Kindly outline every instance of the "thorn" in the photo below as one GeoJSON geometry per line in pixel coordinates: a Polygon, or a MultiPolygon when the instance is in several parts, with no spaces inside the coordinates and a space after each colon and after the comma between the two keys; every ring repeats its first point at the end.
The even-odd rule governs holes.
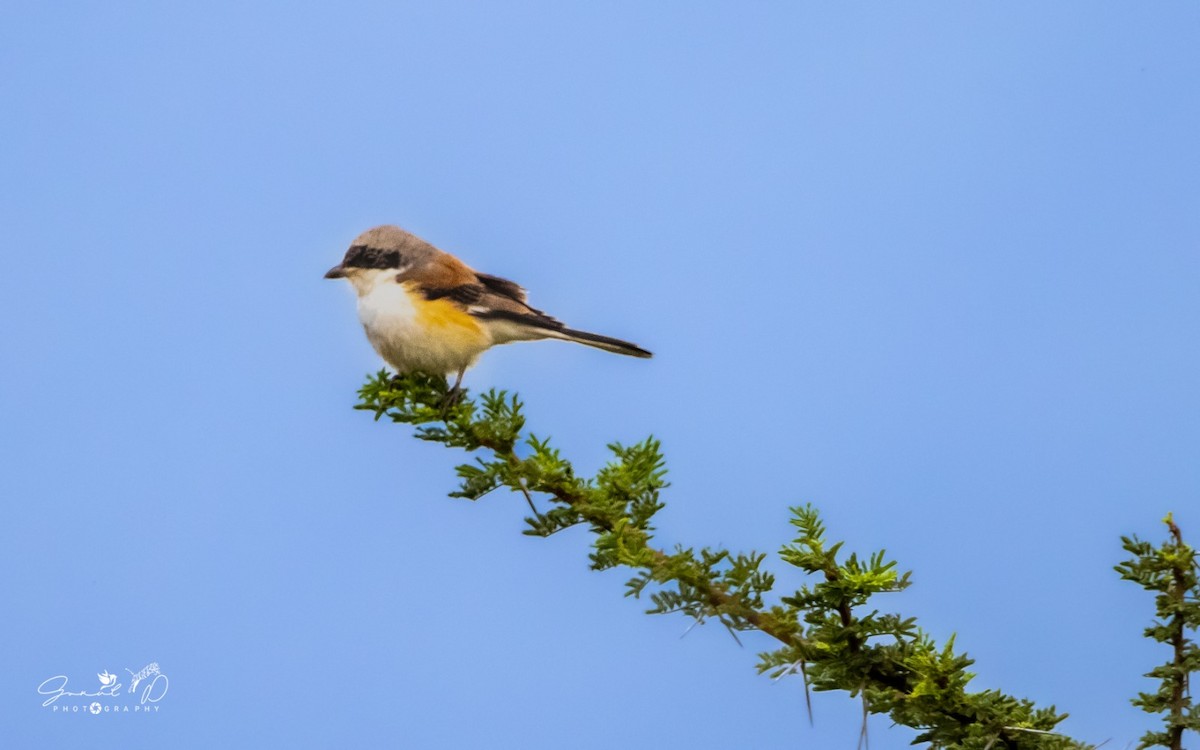
{"type": "Polygon", "coordinates": [[[773,682],[777,683],[784,677],[799,671],[802,662],[799,660],[788,665],[783,666],[772,678],[773,682]]]}
{"type": "Polygon", "coordinates": [[[807,675],[806,662],[801,659],[801,671],[803,680],[807,712],[810,724],[810,727],[814,726],[814,716],[812,704],[809,680],[807,675]]]}
{"type": "Polygon", "coordinates": [[[862,710],[862,722],[858,745],[859,750],[869,750],[868,719],[868,708],[866,695],[863,691],[861,694],[862,710]]]}
{"type": "Polygon", "coordinates": [[[810,727],[814,726],[814,718],[810,692],[806,668],[806,663],[804,659],[798,659],[797,661],[785,666],[776,673],[772,678],[773,683],[778,683],[782,678],[793,674],[800,673],[803,679],[806,705],[806,711],[809,719],[810,727]]]}
{"type": "Polygon", "coordinates": [[[731,636],[740,647],[744,648],[744,646],[740,640],[732,626],[728,623],[722,620],[722,624],[724,625],[731,636]]]}

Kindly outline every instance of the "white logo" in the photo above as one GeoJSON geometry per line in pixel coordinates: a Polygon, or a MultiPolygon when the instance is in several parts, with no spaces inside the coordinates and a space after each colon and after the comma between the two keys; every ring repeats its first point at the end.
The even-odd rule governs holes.
{"type": "Polygon", "coordinates": [[[160,670],[157,662],[152,662],[136,674],[127,668],[126,671],[130,673],[132,679],[129,691],[131,693],[135,691],[140,683],[148,677],[152,675],[160,675],[160,670]]]}
{"type": "Polygon", "coordinates": [[[131,678],[129,687],[123,696],[118,676],[105,669],[96,675],[101,687],[93,691],[68,689],[68,676],[60,674],[47,679],[38,685],[37,693],[45,698],[41,705],[49,708],[56,713],[96,714],[123,713],[157,713],[160,709],[159,703],[167,694],[169,681],[156,662],[152,662],[137,672],[125,667],[131,678]]]}

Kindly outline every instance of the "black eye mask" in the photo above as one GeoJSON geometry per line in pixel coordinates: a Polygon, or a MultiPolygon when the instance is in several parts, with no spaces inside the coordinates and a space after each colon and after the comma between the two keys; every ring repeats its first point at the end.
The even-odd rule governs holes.
{"type": "Polygon", "coordinates": [[[348,250],[342,265],[348,267],[375,269],[394,269],[399,268],[401,259],[399,251],[393,250],[384,250],[363,245],[355,245],[348,250]]]}

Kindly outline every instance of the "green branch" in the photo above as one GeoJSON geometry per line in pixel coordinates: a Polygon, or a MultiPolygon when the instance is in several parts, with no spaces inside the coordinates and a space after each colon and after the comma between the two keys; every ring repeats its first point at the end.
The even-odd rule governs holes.
{"type": "Polygon", "coordinates": [[[663,508],[659,492],[666,487],[665,465],[658,440],[650,438],[631,446],[611,443],[612,460],[592,478],[581,478],[548,440],[527,434],[519,400],[503,391],[452,401],[444,378],[419,374],[392,377],[381,371],[363,386],[357,408],[415,427],[415,437],[476,453],[474,461],[457,467],[460,487],[450,496],[476,500],[501,487],[523,494],[534,512],[524,533],[544,537],[582,523],[595,535],[590,556],[592,569],[631,568],[626,595],[650,598],[652,615],[679,612],[699,622],[715,620],[733,632],[757,630],[779,642],[780,648],[760,654],[759,671],[779,678],[796,672],[812,690],[840,690],[862,699],[865,712],[889,715],[895,723],[919,730],[917,740],[936,748],[1045,750],[1089,747],[1052,731],[1065,715],[995,691],[967,692],[972,659],[955,651],[953,638],[941,648],[910,619],[869,608],[874,595],[902,591],[910,582],[881,551],[864,558],[841,555],[842,542],[828,543],[817,511],[810,506],[791,509],[798,537],[778,553],[781,560],[809,574],[813,582],[769,604],[775,577],[763,567],[766,554],[676,546],[671,552],[652,546],[654,515],[663,508]],[[535,498],[547,508],[538,511],[535,498]]]}
{"type": "Polygon", "coordinates": [[[1164,520],[1169,532],[1169,539],[1158,548],[1135,537],[1122,537],[1124,549],[1135,556],[1115,567],[1123,579],[1133,581],[1155,594],[1157,620],[1143,632],[1145,636],[1171,647],[1172,659],[1145,674],[1161,682],[1155,693],[1141,693],[1132,703],[1150,714],[1164,713],[1164,730],[1145,734],[1138,748],[1160,746],[1175,750],[1181,750],[1184,731],[1200,731],[1200,707],[1194,703],[1189,693],[1190,675],[1200,670],[1200,646],[1187,635],[1200,629],[1200,578],[1196,551],[1184,542],[1179,528],[1169,514],[1164,520]]]}

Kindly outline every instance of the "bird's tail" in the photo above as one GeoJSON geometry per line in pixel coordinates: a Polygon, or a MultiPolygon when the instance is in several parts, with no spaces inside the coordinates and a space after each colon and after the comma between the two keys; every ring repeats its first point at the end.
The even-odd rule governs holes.
{"type": "Polygon", "coordinates": [[[597,348],[614,353],[642,358],[652,358],[652,353],[632,343],[625,341],[593,333],[564,328],[548,333],[553,337],[597,348]]]}

